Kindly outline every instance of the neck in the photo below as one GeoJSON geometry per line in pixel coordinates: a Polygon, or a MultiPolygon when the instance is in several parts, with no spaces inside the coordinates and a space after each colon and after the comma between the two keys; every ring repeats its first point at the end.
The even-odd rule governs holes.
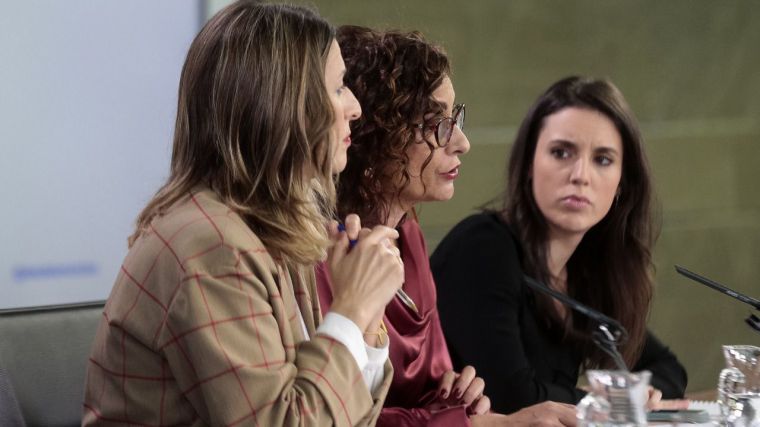
{"type": "Polygon", "coordinates": [[[567,263],[579,244],[583,237],[582,233],[577,235],[550,236],[547,248],[547,266],[551,277],[552,287],[561,292],[566,293],[567,279],[567,263]]]}
{"type": "Polygon", "coordinates": [[[406,213],[410,208],[405,208],[400,202],[396,202],[391,205],[389,210],[388,217],[384,225],[391,228],[396,228],[399,224],[401,220],[406,213]]]}

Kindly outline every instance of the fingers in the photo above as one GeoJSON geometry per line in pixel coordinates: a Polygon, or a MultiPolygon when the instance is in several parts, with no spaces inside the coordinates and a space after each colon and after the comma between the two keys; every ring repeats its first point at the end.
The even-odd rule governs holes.
{"type": "Polygon", "coordinates": [[[398,239],[398,232],[394,229],[386,226],[378,225],[373,228],[369,233],[363,230],[358,236],[359,241],[356,245],[363,245],[363,246],[379,244],[385,239],[390,239],[394,240],[398,239]]]}
{"type": "Polygon", "coordinates": [[[656,408],[651,408],[654,410],[685,410],[689,408],[689,400],[683,399],[667,399],[665,400],[660,400],[656,408]]]}
{"type": "Polygon", "coordinates": [[[577,425],[576,409],[573,405],[548,401],[525,409],[534,409],[540,416],[546,420],[548,424],[554,424],[558,422],[562,425],[568,427],[573,427],[577,425]]]}
{"type": "Polygon", "coordinates": [[[647,404],[647,408],[651,410],[655,410],[659,409],[661,398],[662,400],[662,392],[659,390],[650,386],[649,389],[649,398],[647,404]]]}
{"type": "Polygon", "coordinates": [[[569,427],[575,427],[577,423],[576,409],[573,405],[563,404],[556,404],[556,414],[559,421],[562,425],[569,427]]]}
{"type": "Polygon", "coordinates": [[[334,266],[338,263],[345,257],[347,252],[349,248],[349,240],[345,233],[339,232],[337,230],[337,222],[336,224],[336,234],[333,236],[331,236],[333,240],[333,244],[328,250],[328,263],[334,266]]]}
{"type": "MultiPolygon", "coordinates": [[[[459,399],[463,399],[463,398],[475,377],[475,369],[471,366],[465,366],[456,381],[453,392],[455,398],[459,399]]],[[[472,402],[477,395],[471,397],[470,401],[466,402],[468,404],[472,402]]]]}
{"type": "Polygon", "coordinates": [[[346,216],[344,223],[346,234],[350,240],[355,240],[359,238],[359,234],[362,229],[361,226],[361,222],[359,216],[355,214],[350,214],[346,216]]]}
{"type": "Polygon", "coordinates": [[[467,405],[470,405],[482,396],[484,391],[485,383],[483,379],[479,377],[475,377],[472,381],[462,397],[462,401],[467,405]]]}
{"type": "Polygon", "coordinates": [[[446,399],[450,396],[453,385],[456,378],[456,373],[453,371],[447,371],[442,377],[440,381],[438,390],[438,394],[442,399],[446,399]]]}
{"type": "Polygon", "coordinates": [[[341,224],[332,219],[328,225],[328,234],[333,242],[332,247],[328,249],[328,258],[333,262],[340,262],[348,250],[353,246],[352,243],[356,241],[361,230],[361,225],[360,218],[355,214],[349,214],[345,219],[344,223],[341,224]]]}
{"type": "MultiPolygon", "coordinates": [[[[345,234],[352,246],[360,241],[366,241],[365,246],[378,243],[383,243],[395,256],[400,256],[400,251],[391,243],[390,239],[398,239],[398,232],[394,229],[384,226],[377,226],[372,229],[362,228],[360,218],[355,214],[350,214],[346,216],[343,227],[345,234]]],[[[332,237],[339,226],[336,222],[334,228],[332,221],[329,226],[330,237],[332,237]]]]}
{"type": "Polygon", "coordinates": [[[385,240],[382,240],[382,244],[395,256],[400,258],[401,254],[400,249],[393,244],[391,240],[387,239],[383,239],[385,240]]]}
{"type": "Polygon", "coordinates": [[[490,409],[491,405],[490,399],[486,395],[482,395],[470,408],[470,413],[473,415],[480,415],[488,413],[490,409]]]}

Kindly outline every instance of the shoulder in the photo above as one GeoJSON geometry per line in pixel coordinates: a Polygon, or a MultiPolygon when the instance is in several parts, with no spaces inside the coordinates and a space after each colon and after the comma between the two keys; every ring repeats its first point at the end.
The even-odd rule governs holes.
{"type": "Polygon", "coordinates": [[[522,290],[522,267],[518,244],[508,225],[494,213],[479,213],[465,219],[455,226],[441,242],[432,255],[430,262],[440,297],[453,288],[457,292],[473,293],[477,292],[489,298],[495,295],[504,295],[505,292],[516,297],[522,290]]]}
{"type": "Polygon", "coordinates": [[[400,238],[409,249],[425,254],[427,253],[427,249],[423,232],[418,222],[414,219],[411,218],[404,221],[398,229],[400,238]]]}
{"type": "Polygon", "coordinates": [[[495,213],[484,212],[467,217],[452,228],[437,247],[433,255],[433,259],[459,255],[476,255],[480,256],[485,252],[498,253],[500,257],[507,256],[517,256],[517,243],[508,225],[495,213]]]}
{"type": "Polygon", "coordinates": [[[220,270],[239,265],[241,257],[269,259],[268,253],[263,243],[247,225],[245,221],[210,190],[202,190],[191,194],[171,208],[166,214],[154,221],[144,237],[147,242],[158,243],[165,246],[185,270],[210,269],[220,270]]]}

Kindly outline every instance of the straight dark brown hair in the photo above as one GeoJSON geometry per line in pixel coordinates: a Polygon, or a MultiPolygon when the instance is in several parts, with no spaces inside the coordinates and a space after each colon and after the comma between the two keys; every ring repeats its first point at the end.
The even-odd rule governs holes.
{"type": "Polygon", "coordinates": [[[170,176],[138,217],[136,230],[130,238],[130,245],[148,228],[153,219],[164,214],[173,204],[185,198],[197,186],[210,188],[234,211],[242,216],[271,252],[293,263],[310,264],[323,258],[328,244],[325,225],[334,210],[335,196],[331,165],[334,142],[330,130],[334,117],[324,80],[326,59],[335,35],[334,28],[312,10],[298,6],[267,4],[246,0],[233,3],[211,18],[192,43],[181,74],[170,176]]]}
{"type": "MultiPolygon", "coordinates": [[[[567,263],[567,294],[617,320],[629,331],[629,339],[621,349],[624,360],[631,367],[638,360],[645,338],[647,320],[653,292],[651,249],[658,232],[653,216],[654,198],[649,166],[638,124],[621,92],[609,80],[569,77],[557,82],[538,98],[523,120],[512,148],[507,167],[507,185],[501,215],[517,234],[524,250],[523,266],[526,273],[548,284],[550,280],[547,259],[548,225],[535,200],[530,181],[530,173],[539,134],[547,117],[569,107],[588,109],[601,113],[613,122],[622,139],[623,147],[623,163],[619,194],[606,216],[588,231],[567,263]]],[[[547,325],[580,349],[585,358],[584,368],[613,366],[608,357],[588,339],[592,326],[584,316],[570,316],[563,321],[549,297],[534,293],[539,313],[547,313],[547,325]]]]}

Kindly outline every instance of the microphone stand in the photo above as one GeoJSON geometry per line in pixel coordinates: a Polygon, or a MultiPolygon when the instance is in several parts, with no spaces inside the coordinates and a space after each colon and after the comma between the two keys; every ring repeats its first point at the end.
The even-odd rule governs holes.
{"type": "Polygon", "coordinates": [[[525,283],[531,288],[554,298],[574,310],[584,315],[596,323],[596,329],[592,334],[592,341],[602,350],[611,357],[618,370],[627,372],[629,370],[617,348],[621,344],[626,340],[628,336],[627,332],[623,326],[613,319],[545,285],[524,274],[523,278],[525,283]]]}
{"type": "MultiPolygon", "coordinates": [[[[760,300],[750,297],[735,291],[719,283],[700,275],[680,266],[675,265],[675,268],[678,273],[686,277],[722,293],[751,306],[756,310],[760,310],[760,300]]],[[[754,314],[750,314],[750,316],[745,319],[746,324],[751,328],[760,334],[760,318],[754,314]]]]}

